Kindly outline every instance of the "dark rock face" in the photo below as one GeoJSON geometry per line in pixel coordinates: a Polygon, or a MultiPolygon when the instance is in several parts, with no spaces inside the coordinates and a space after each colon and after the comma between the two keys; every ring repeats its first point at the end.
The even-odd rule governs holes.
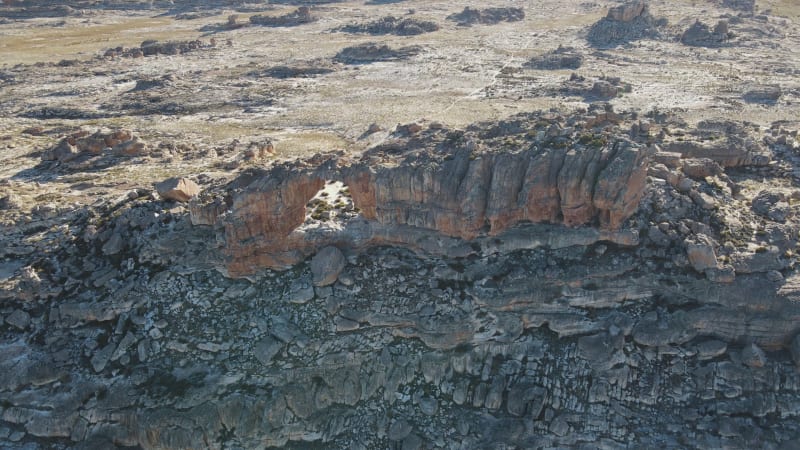
{"type": "Polygon", "coordinates": [[[355,46],[349,47],[343,49],[335,55],[334,61],[346,64],[367,64],[372,62],[385,61],[392,61],[406,59],[415,55],[421,52],[422,48],[418,46],[410,46],[397,49],[393,49],[388,46],[374,43],[366,43],[355,46]]]}
{"type": "Polygon", "coordinates": [[[754,13],[756,0],[722,0],[722,6],[747,13],[754,13]]]}
{"type": "Polygon", "coordinates": [[[475,24],[481,24],[490,25],[502,22],[512,22],[524,20],[525,15],[523,9],[510,7],[506,8],[497,8],[475,9],[466,7],[462,12],[448,16],[448,20],[456,22],[462,26],[469,26],[475,24]]]}
{"type": "Polygon", "coordinates": [[[556,49],[534,58],[527,63],[526,67],[542,70],[559,70],[566,69],[575,70],[581,67],[584,59],[582,54],[572,47],[562,47],[560,46],[556,49]]]}
{"type": "Polygon", "coordinates": [[[418,20],[411,18],[397,18],[393,16],[387,16],[376,21],[363,24],[349,25],[339,28],[338,31],[353,33],[361,33],[375,35],[391,35],[406,36],[417,35],[436,31],[440,28],[435,22],[418,20]]]}
{"type": "Polygon", "coordinates": [[[728,23],[725,21],[721,21],[716,24],[713,30],[706,24],[698,20],[688,29],[681,35],[681,42],[686,45],[708,47],[715,47],[724,45],[730,37],[728,29],[728,23]]]}
{"type": "Polygon", "coordinates": [[[292,12],[281,16],[275,16],[255,15],[250,17],[250,23],[254,25],[273,27],[288,27],[306,24],[316,21],[316,17],[311,13],[311,9],[306,6],[301,6],[292,12]]]}
{"type": "Polygon", "coordinates": [[[761,85],[759,86],[753,86],[746,90],[743,96],[744,100],[750,103],[775,104],[781,97],[783,93],[781,87],[776,85],[761,85]]]}
{"type": "MultiPolygon", "coordinates": [[[[0,426],[0,442],[7,447],[281,448],[408,448],[577,447],[590,446],[651,448],[655,436],[670,447],[683,448],[794,446],[800,412],[800,278],[793,267],[799,231],[790,207],[783,218],[770,213],[797,198],[782,185],[760,191],[749,206],[737,203],[725,185],[747,170],[765,170],[742,159],[723,165],[710,158],[647,149],[657,123],[597,106],[584,115],[526,114],[457,131],[419,123],[402,126],[385,142],[353,158],[341,152],[244,172],[232,182],[205,181],[206,191],[186,208],[138,193],[57,215],[42,210],[30,227],[22,225],[0,235],[0,332],[0,426]],[[308,200],[327,197],[340,206],[325,219],[313,219],[308,200]],[[630,190],[641,161],[648,178],[641,193],[630,190]],[[601,229],[624,211],[633,211],[619,231],[601,229]],[[565,222],[587,217],[593,226],[566,227],[565,222]],[[247,272],[254,267],[290,267],[287,271],[247,272]],[[742,231],[748,221],[762,225],[759,233],[742,231]],[[250,280],[225,278],[219,271],[250,276],[250,280]],[[636,228],[647,231],[642,238],[625,240],[636,228]],[[690,437],[673,439],[675,429],[690,437]]],[[[722,129],[733,138],[757,140],[754,128],[735,123],[707,122],[681,136],[690,142],[722,129]]],[[[791,138],[775,129],[757,139],[762,145],[791,138]]]]}

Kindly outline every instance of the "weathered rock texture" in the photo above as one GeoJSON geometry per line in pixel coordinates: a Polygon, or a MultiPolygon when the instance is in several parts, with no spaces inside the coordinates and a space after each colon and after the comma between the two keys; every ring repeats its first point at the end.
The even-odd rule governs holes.
{"type": "Polygon", "coordinates": [[[448,16],[448,20],[454,21],[463,26],[469,26],[475,24],[485,24],[490,25],[502,22],[512,22],[524,20],[525,15],[523,8],[506,7],[502,7],[479,9],[465,7],[462,12],[448,16]]]}
{"type": "Polygon", "coordinates": [[[436,31],[440,28],[435,22],[419,20],[411,18],[397,18],[393,16],[387,16],[376,21],[363,24],[355,24],[344,26],[337,30],[350,33],[362,33],[374,35],[385,35],[390,34],[402,36],[406,36],[417,35],[436,31]]]}
{"type": "Polygon", "coordinates": [[[57,161],[63,163],[69,163],[81,157],[90,157],[111,154],[119,156],[141,156],[148,153],[148,146],[127,130],[120,130],[109,132],[99,131],[92,133],[86,130],[80,130],[65,137],[54,147],[43,152],[41,157],[43,161],[57,161]]]}
{"type": "Polygon", "coordinates": [[[655,38],[661,36],[657,28],[661,23],[650,14],[648,4],[642,0],[633,0],[608,9],[607,16],[591,26],[588,32],[587,39],[591,45],[601,47],[617,45],[645,38],[655,38]]]}
{"type": "Polygon", "coordinates": [[[347,242],[353,246],[395,244],[419,248],[421,234],[467,241],[483,236],[499,236],[521,223],[563,224],[568,227],[595,226],[613,235],[635,211],[644,192],[649,152],[645,147],[622,137],[600,145],[583,144],[568,132],[544,142],[522,138],[504,151],[491,150],[489,141],[469,133],[431,130],[424,137],[399,140],[373,148],[356,160],[333,157],[277,166],[271,169],[250,171],[227,186],[229,207],[214,220],[208,217],[220,211],[220,201],[194,202],[191,207],[196,224],[215,223],[224,230],[225,252],[230,259],[228,270],[233,276],[251,273],[261,267],[280,267],[296,263],[324,242],[347,242]],[[338,229],[320,233],[300,228],[306,218],[306,205],[327,180],[339,180],[347,186],[354,205],[361,212],[338,229]]]}

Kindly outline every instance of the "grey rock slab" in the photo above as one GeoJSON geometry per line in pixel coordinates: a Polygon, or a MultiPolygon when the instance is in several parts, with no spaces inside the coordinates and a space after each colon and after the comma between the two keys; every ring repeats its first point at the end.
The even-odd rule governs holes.
{"type": "Polygon", "coordinates": [[[346,259],[342,252],[337,247],[329,246],[320,250],[311,260],[311,268],[314,286],[327,286],[335,283],[339,275],[346,266],[346,259]]]}
{"type": "Polygon", "coordinates": [[[93,355],[91,359],[91,363],[95,372],[99,372],[103,371],[110,360],[116,348],[116,346],[112,343],[110,343],[104,347],[93,355]]]}
{"type": "Polygon", "coordinates": [[[26,312],[19,309],[15,309],[8,317],[4,318],[7,323],[20,330],[25,330],[29,325],[31,321],[30,315],[26,312]]]}
{"type": "Polygon", "coordinates": [[[406,420],[401,418],[397,420],[391,424],[388,430],[387,436],[389,440],[394,441],[400,441],[410,435],[413,430],[412,425],[406,420]]]}
{"type": "Polygon", "coordinates": [[[509,414],[520,417],[524,415],[528,412],[534,417],[538,417],[544,402],[547,393],[544,388],[523,383],[519,383],[510,387],[508,394],[508,398],[506,408],[509,414]]]}
{"type": "Polygon", "coordinates": [[[745,346],[741,353],[742,363],[749,367],[753,367],[755,368],[762,367],[766,364],[767,360],[765,352],[759,347],[754,343],[752,343],[745,346]]]}
{"type": "Polygon", "coordinates": [[[426,415],[430,416],[434,416],[438,411],[438,400],[434,397],[428,396],[424,396],[419,399],[419,407],[421,412],[426,415]]]}
{"type": "Polygon", "coordinates": [[[705,360],[714,358],[723,354],[727,351],[727,345],[725,342],[718,340],[706,340],[696,345],[697,357],[701,360],[705,360]]]}
{"type": "Polygon", "coordinates": [[[408,435],[404,440],[403,438],[401,449],[404,450],[417,450],[422,448],[423,442],[421,438],[417,435],[412,433],[408,435]]]}
{"type": "Polygon", "coordinates": [[[116,349],[113,353],[111,359],[112,361],[116,361],[126,354],[127,350],[136,343],[137,339],[133,333],[129,331],[125,335],[119,343],[116,349]]]}
{"type": "Polygon", "coordinates": [[[315,295],[314,287],[302,279],[294,282],[290,287],[289,291],[284,299],[290,303],[299,304],[304,304],[313,299],[315,295]]]}
{"type": "Polygon", "coordinates": [[[270,336],[266,336],[253,345],[253,355],[258,361],[265,365],[270,365],[273,359],[280,351],[283,347],[284,344],[270,336]]]}

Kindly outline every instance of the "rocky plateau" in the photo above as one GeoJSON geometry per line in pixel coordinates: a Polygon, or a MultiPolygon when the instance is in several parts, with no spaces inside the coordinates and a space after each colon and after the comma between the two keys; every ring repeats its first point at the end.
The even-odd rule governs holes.
{"type": "Polygon", "coordinates": [[[0,399],[0,448],[17,449],[642,449],[800,449],[800,59],[800,7],[790,0],[457,2],[409,0],[243,1],[5,1],[0,6],[0,399]]]}

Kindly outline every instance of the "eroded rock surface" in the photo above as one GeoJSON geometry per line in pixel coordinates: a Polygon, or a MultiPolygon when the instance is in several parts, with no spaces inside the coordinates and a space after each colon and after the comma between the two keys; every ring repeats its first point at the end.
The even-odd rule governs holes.
{"type": "MultiPolygon", "coordinates": [[[[636,209],[644,193],[649,157],[655,151],[621,136],[590,142],[573,127],[564,130],[556,117],[542,137],[526,127],[508,132],[501,129],[484,133],[431,130],[418,137],[398,137],[396,141],[372,148],[356,161],[334,156],[273,167],[270,171],[252,171],[235,180],[226,189],[231,193],[207,194],[205,199],[192,204],[193,216],[206,218],[221,210],[218,198],[228,196],[229,208],[212,222],[224,231],[223,253],[229,258],[228,273],[232,275],[253,273],[260,267],[282,267],[294,264],[327,243],[345,242],[354,247],[391,244],[442,254],[469,247],[469,241],[481,236],[501,236],[519,223],[565,224],[569,228],[596,224],[607,233],[596,236],[623,242],[623,233],[612,238],[636,209]],[[327,180],[343,181],[358,213],[334,227],[301,227],[306,218],[306,206],[327,180]],[[492,149],[501,139],[514,144],[501,152],[492,149]],[[440,240],[435,247],[429,241],[440,240]]],[[[531,241],[540,239],[533,231],[531,241]]],[[[207,218],[195,223],[210,223],[207,218]]],[[[518,124],[532,119],[525,117],[518,124]]]]}
{"type": "Polygon", "coordinates": [[[477,7],[503,9],[495,26],[464,27],[446,19],[468,5],[447,2],[276,0],[266,2],[149,1],[23,0],[0,5],[3,56],[0,83],[0,449],[208,448],[367,449],[601,448],[800,448],[800,279],[798,275],[800,168],[797,13],[789,2],[734,0],[611,4],[547,0],[524,7],[525,19],[501,2],[469,3],[468,16],[481,18],[477,7]],[[394,37],[355,52],[366,65],[332,61],[337,53],[370,38],[331,32],[348,23],[369,24],[388,16],[437,21],[441,31],[394,37]],[[190,43],[213,38],[217,43],[196,51],[134,59],[101,56],[108,47],[142,50],[141,39],[190,43]],[[718,45],[686,47],[679,38],[695,21],[728,23],[728,37],[718,45]],[[587,50],[585,25],[606,13],[605,7],[612,43],[587,50]],[[176,175],[196,182],[177,201],[162,199],[155,184],[176,175]],[[574,63],[581,56],[579,73],[552,72],[574,63]],[[275,28],[249,26],[258,15],[275,28]],[[650,7],[674,25],[647,16],[650,7]]]}

